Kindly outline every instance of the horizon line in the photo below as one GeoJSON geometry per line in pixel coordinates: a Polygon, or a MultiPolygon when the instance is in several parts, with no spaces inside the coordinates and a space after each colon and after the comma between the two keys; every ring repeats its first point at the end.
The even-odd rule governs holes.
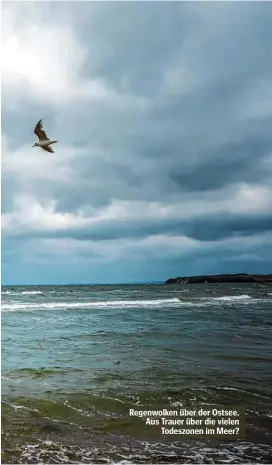
{"type": "MultiPolygon", "coordinates": [[[[163,280],[147,281],[141,281],[119,282],[105,283],[101,282],[91,283],[72,283],[74,282],[62,284],[58,283],[42,284],[43,283],[35,284],[22,284],[24,283],[16,284],[6,284],[8,283],[2,284],[1,282],[1,287],[6,286],[100,286],[123,285],[128,285],[159,284],[163,284],[170,279],[177,279],[182,276],[177,276],[172,278],[167,278],[163,280]]],[[[242,275],[267,276],[271,276],[272,273],[250,273],[241,272],[237,273],[219,273],[194,275],[186,276],[181,277],[185,278],[216,276],[233,276],[242,275]]]]}

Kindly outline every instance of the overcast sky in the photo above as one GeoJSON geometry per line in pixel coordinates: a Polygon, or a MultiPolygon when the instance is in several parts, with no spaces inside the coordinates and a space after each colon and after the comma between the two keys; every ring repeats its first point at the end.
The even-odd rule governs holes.
{"type": "Polygon", "coordinates": [[[147,3],[35,2],[15,3],[2,3],[2,284],[97,283],[156,281],[182,275],[234,272],[272,273],[272,6],[271,2],[147,3]],[[48,135],[58,141],[53,155],[31,145],[37,140],[33,133],[34,126],[41,117],[48,135]]]}

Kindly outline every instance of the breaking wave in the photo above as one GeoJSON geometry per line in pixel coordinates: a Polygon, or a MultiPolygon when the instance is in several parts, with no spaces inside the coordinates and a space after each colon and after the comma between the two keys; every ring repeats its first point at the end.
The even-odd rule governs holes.
{"type": "Polygon", "coordinates": [[[230,301],[239,300],[252,299],[252,297],[248,295],[239,295],[237,296],[228,296],[216,297],[212,298],[213,300],[218,301],[230,301]]]}
{"type": "Polygon", "coordinates": [[[262,463],[269,463],[269,457],[271,453],[271,447],[267,445],[253,444],[244,440],[237,444],[220,444],[216,446],[209,444],[202,444],[197,441],[195,443],[189,442],[181,444],[176,441],[165,445],[155,441],[134,441],[133,450],[129,441],[127,444],[122,442],[116,444],[108,438],[104,442],[103,447],[96,443],[94,447],[81,447],[77,445],[69,444],[47,440],[38,443],[26,444],[22,446],[17,446],[14,451],[19,457],[19,463],[38,463],[42,464],[55,463],[69,463],[73,464],[94,463],[100,463],[112,465],[132,465],[136,463],[154,463],[173,464],[180,463],[203,464],[207,463],[214,464],[218,463],[233,464],[256,463],[255,460],[262,456],[262,463]]]}
{"type": "MultiPolygon", "coordinates": [[[[2,303],[2,311],[17,311],[54,310],[67,310],[71,309],[75,310],[113,308],[147,308],[162,308],[163,306],[175,308],[186,307],[207,307],[217,303],[219,307],[226,305],[231,305],[237,303],[241,305],[245,305],[263,301],[270,301],[269,297],[264,299],[262,298],[254,298],[246,294],[241,295],[215,297],[177,298],[178,297],[144,300],[100,300],[72,302],[71,301],[43,302],[34,301],[30,302],[13,301],[2,303]]],[[[22,293],[33,294],[42,294],[41,291],[25,291],[22,293]]]]}
{"type": "Polygon", "coordinates": [[[166,305],[174,305],[182,303],[178,298],[172,298],[170,299],[142,300],[122,300],[110,301],[112,300],[104,301],[82,302],[62,302],[40,303],[28,303],[14,302],[10,303],[2,304],[2,310],[6,311],[29,310],[36,310],[40,309],[49,310],[64,309],[68,309],[109,308],[120,308],[147,307],[156,307],[166,305]]]}
{"type": "Polygon", "coordinates": [[[12,291],[1,291],[1,294],[4,295],[30,295],[43,294],[43,292],[41,291],[22,291],[18,292],[12,291]]]}

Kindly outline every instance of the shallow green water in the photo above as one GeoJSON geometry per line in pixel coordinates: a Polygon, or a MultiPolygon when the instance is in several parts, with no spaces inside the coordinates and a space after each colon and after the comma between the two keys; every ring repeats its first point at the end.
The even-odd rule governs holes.
{"type": "Polygon", "coordinates": [[[270,463],[272,434],[271,354],[272,350],[272,287],[261,285],[206,285],[192,286],[164,286],[152,285],[130,286],[82,286],[2,287],[2,450],[4,463],[90,463],[99,460],[103,463],[127,460],[133,463],[147,462],[212,463],[270,463]],[[129,409],[155,409],[194,405],[239,405],[246,409],[246,433],[244,438],[228,442],[216,439],[181,439],[177,436],[162,436],[160,428],[145,427],[143,420],[129,417],[129,409]]]}

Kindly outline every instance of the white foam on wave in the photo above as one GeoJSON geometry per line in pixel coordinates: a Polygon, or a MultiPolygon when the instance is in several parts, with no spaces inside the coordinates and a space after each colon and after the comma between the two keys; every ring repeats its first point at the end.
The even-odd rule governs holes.
{"type": "Polygon", "coordinates": [[[1,294],[4,295],[28,295],[43,294],[43,292],[41,291],[22,291],[18,292],[14,291],[1,291],[1,294]]]}
{"type": "Polygon", "coordinates": [[[3,404],[5,404],[11,407],[15,410],[21,410],[19,409],[26,410],[32,412],[40,413],[39,412],[38,410],[34,408],[30,408],[26,406],[21,405],[17,405],[12,403],[3,402],[2,400],[3,404]]]}
{"type": "Polygon", "coordinates": [[[226,387],[218,387],[214,389],[219,390],[236,391],[238,391],[236,392],[247,394],[248,396],[257,397],[270,400],[270,398],[266,396],[258,394],[258,393],[253,392],[246,390],[230,387],[224,386],[226,387]]]}
{"type": "Polygon", "coordinates": [[[237,296],[229,296],[213,297],[212,300],[221,301],[230,301],[241,300],[245,300],[252,299],[252,297],[248,295],[239,295],[237,296]]]}
{"type": "MultiPolygon", "coordinates": [[[[248,295],[240,295],[236,296],[206,297],[200,297],[198,301],[193,299],[191,301],[177,298],[141,300],[109,300],[105,301],[77,302],[26,302],[16,301],[3,303],[1,307],[2,311],[7,312],[25,311],[46,310],[66,310],[70,309],[77,310],[84,309],[125,308],[133,308],[137,307],[148,308],[162,308],[165,306],[173,308],[187,307],[209,307],[215,305],[216,302],[218,305],[226,303],[252,304],[258,302],[262,302],[262,299],[255,299],[248,295]]],[[[265,298],[265,302],[270,301],[265,298]]]]}
{"type": "Polygon", "coordinates": [[[174,459],[182,456],[185,463],[197,464],[212,463],[222,463],[226,464],[233,463],[239,464],[248,463],[258,463],[269,456],[272,450],[271,446],[266,444],[254,444],[249,441],[232,442],[224,444],[215,444],[212,446],[206,441],[182,441],[182,443],[175,441],[167,443],[154,441],[140,441],[134,440],[132,449],[129,443],[125,439],[121,442],[114,443],[105,438],[102,448],[100,443],[94,442],[91,447],[74,444],[69,445],[47,440],[36,443],[29,443],[16,447],[16,451],[20,458],[18,463],[38,463],[42,464],[51,463],[71,463],[75,464],[88,463],[103,463],[111,465],[126,465],[139,463],[139,458],[141,463],[153,463],[151,460],[157,457],[164,459],[158,463],[166,463],[165,459],[172,458],[171,463],[177,463],[174,459]],[[118,461],[115,460],[117,455],[118,461]]]}
{"type": "Polygon", "coordinates": [[[43,292],[41,291],[23,291],[22,294],[25,295],[29,295],[34,294],[32,295],[37,294],[43,294],[43,292]]]}
{"type": "Polygon", "coordinates": [[[181,301],[177,298],[170,299],[144,300],[128,300],[104,301],[82,302],[62,302],[40,303],[31,303],[11,302],[7,304],[2,304],[2,311],[13,311],[24,310],[28,311],[35,310],[47,310],[68,309],[109,308],[132,308],[140,306],[143,307],[157,307],[165,305],[174,305],[181,304],[181,301]]]}

